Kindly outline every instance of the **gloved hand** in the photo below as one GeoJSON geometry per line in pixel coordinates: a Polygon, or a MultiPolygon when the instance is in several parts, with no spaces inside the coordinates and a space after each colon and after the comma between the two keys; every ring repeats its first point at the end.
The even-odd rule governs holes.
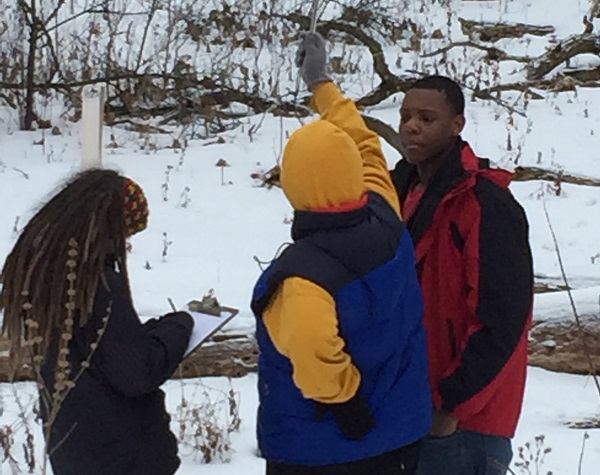
{"type": "Polygon", "coordinates": [[[308,32],[302,34],[302,40],[297,51],[295,61],[296,66],[301,69],[301,76],[311,92],[318,85],[324,82],[328,82],[332,80],[327,73],[327,59],[326,42],[320,34],[315,32],[308,32]]]}
{"type": "Polygon", "coordinates": [[[331,404],[317,403],[315,418],[319,422],[329,410],[331,412],[337,425],[346,438],[352,440],[361,440],[376,426],[376,422],[365,398],[359,392],[355,396],[345,403],[337,403],[331,404]]]}

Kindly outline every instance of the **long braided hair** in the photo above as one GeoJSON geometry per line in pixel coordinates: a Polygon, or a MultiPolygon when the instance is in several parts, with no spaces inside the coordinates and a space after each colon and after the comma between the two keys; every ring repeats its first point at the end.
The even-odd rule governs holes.
{"type": "Polygon", "coordinates": [[[114,258],[127,280],[126,251],[126,237],[146,227],[147,207],[145,198],[135,183],[112,170],[93,169],[78,174],[71,180],[35,214],[22,231],[14,247],[5,262],[1,275],[0,310],[4,311],[3,332],[10,341],[10,357],[15,368],[20,365],[23,342],[34,338],[33,355],[44,358],[67,317],[72,324],[84,325],[92,310],[97,288],[104,279],[103,268],[108,257],[114,258]],[[132,194],[132,189],[140,194],[146,209],[137,210],[137,220],[133,230],[131,224],[131,206],[126,197],[132,194]]]}

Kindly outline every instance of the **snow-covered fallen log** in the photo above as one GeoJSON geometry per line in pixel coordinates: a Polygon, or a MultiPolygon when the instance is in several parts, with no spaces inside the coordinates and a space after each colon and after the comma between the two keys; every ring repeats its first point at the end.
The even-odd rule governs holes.
{"type": "MultiPolygon", "coordinates": [[[[591,372],[590,359],[596,372],[600,374],[600,286],[573,291],[574,300],[580,317],[581,327],[578,326],[573,314],[568,295],[565,291],[536,294],[534,310],[534,322],[529,339],[529,364],[553,371],[578,374],[587,374],[591,372]]],[[[258,350],[252,325],[230,329],[218,333],[187,357],[172,377],[177,378],[187,378],[203,376],[219,376],[240,377],[257,370],[258,350]]],[[[11,372],[8,359],[8,342],[0,336],[0,382],[10,381],[11,372]]],[[[16,371],[15,380],[33,380],[33,374],[30,367],[25,366],[16,371]]]]}
{"type": "MultiPolygon", "coordinates": [[[[252,328],[247,333],[238,331],[227,331],[218,333],[209,341],[201,346],[185,359],[173,376],[173,378],[188,378],[204,376],[218,376],[241,377],[251,372],[255,372],[257,368],[258,351],[252,328]]],[[[0,337],[0,382],[10,381],[12,373],[9,363],[8,354],[8,343],[4,337],[0,337]]],[[[35,378],[34,373],[30,365],[24,365],[19,368],[14,376],[14,381],[29,381],[35,378]]]]}

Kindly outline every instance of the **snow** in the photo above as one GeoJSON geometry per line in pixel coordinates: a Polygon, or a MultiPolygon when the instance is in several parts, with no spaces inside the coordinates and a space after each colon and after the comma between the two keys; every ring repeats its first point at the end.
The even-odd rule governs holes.
{"type": "MultiPolygon", "coordinates": [[[[105,130],[105,167],[116,168],[140,183],[147,195],[151,211],[148,230],[133,238],[129,266],[134,301],[141,316],[159,315],[169,311],[168,297],[179,307],[213,288],[220,301],[241,311],[228,327],[252,332],[253,320],[248,305],[252,287],[261,270],[257,260],[270,261],[282,243],[289,242],[291,209],[280,189],[259,188],[250,174],[270,169],[281,155],[282,141],[301,124],[300,119],[263,116],[243,117],[247,107],[236,103],[229,111],[241,114],[239,128],[219,134],[220,139],[191,140],[184,150],[169,148],[178,134],[143,135],[117,127],[105,130]],[[222,169],[214,165],[222,158],[231,166],[222,169]],[[169,243],[166,259],[162,258],[165,238],[169,243]],[[162,193],[168,175],[167,201],[162,193]],[[184,207],[186,188],[189,201],[184,207]]],[[[488,157],[503,166],[528,165],[600,179],[600,150],[597,145],[600,132],[600,90],[579,88],[576,93],[547,94],[545,99],[517,105],[527,116],[509,115],[493,101],[467,102],[467,126],[464,136],[479,155],[488,157]],[[506,150],[509,134],[513,149],[506,150]]],[[[555,231],[578,310],[582,314],[600,314],[600,188],[563,184],[560,197],[544,182],[514,183],[510,188],[527,212],[537,277],[547,282],[562,284],[556,251],[544,211],[545,205],[555,231]]],[[[35,210],[66,178],[79,169],[78,125],[61,121],[62,135],[54,136],[47,131],[19,132],[14,111],[0,110],[0,201],[3,205],[0,221],[0,256],[5,256],[14,244],[16,233],[35,210]]],[[[585,430],[566,427],[570,423],[600,416],[600,399],[589,377],[557,374],[530,367],[523,415],[515,441],[515,462],[519,462],[516,448],[543,434],[545,446],[551,447],[540,473],[600,475],[600,430],[588,430],[581,472],[577,472],[585,430]]],[[[206,392],[217,402],[231,386],[240,394],[241,432],[230,435],[233,450],[228,463],[216,462],[200,467],[197,452],[182,446],[183,464],[178,474],[263,474],[264,462],[255,455],[256,376],[252,375],[230,382],[223,378],[168,382],[165,386],[170,411],[175,414],[183,392],[190,401],[204,402],[206,392]]],[[[477,20],[530,22],[555,25],[557,39],[582,31],[581,19],[588,9],[587,1],[553,0],[551,9],[546,0],[456,1],[459,16],[477,20]]],[[[34,403],[33,386],[27,383],[0,386],[0,425],[13,424],[16,438],[24,436],[14,392],[26,407],[34,403]]],[[[535,319],[572,318],[569,301],[564,291],[536,296],[535,319]]],[[[546,38],[528,37],[499,43],[513,54],[542,54],[548,43],[546,38]]],[[[397,127],[401,94],[365,112],[397,127]]],[[[356,96],[372,87],[368,67],[362,77],[337,77],[349,94],[356,96]]],[[[430,32],[437,28],[446,29],[446,9],[436,8],[427,17],[413,12],[430,32]]],[[[505,63],[500,72],[504,82],[522,81],[521,64],[505,63]]],[[[261,66],[285,69],[289,63],[265,52],[261,58],[261,66]]],[[[418,59],[414,53],[405,53],[402,68],[427,67],[427,61],[418,59]]],[[[391,167],[398,160],[397,152],[384,146],[391,167]]],[[[433,51],[444,45],[426,40],[425,51],[433,51]]],[[[599,64],[595,56],[576,59],[587,64],[599,64]]],[[[397,58],[397,47],[386,49],[387,58],[397,58]]],[[[465,40],[456,24],[453,29],[456,40],[465,40]]],[[[503,100],[516,101],[518,96],[505,93],[503,100]]],[[[334,5],[325,14],[335,15],[334,5]]],[[[454,57],[463,55],[458,47],[454,57]]]]}
{"type": "MultiPolygon", "coordinates": [[[[545,436],[544,446],[552,449],[547,455],[541,471],[532,473],[546,474],[551,470],[553,475],[570,475],[576,473],[584,475],[600,475],[600,430],[569,429],[568,424],[589,419],[599,414],[598,396],[589,377],[553,373],[537,368],[529,368],[524,410],[514,442],[515,462],[519,462],[518,449],[528,443],[534,444],[535,437],[545,436]],[[590,436],[586,441],[581,473],[577,472],[582,444],[586,433],[590,436]]],[[[207,378],[181,381],[177,380],[167,382],[164,387],[167,394],[167,406],[171,414],[177,414],[177,407],[181,402],[183,394],[188,403],[201,405],[206,403],[208,393],[211,401],[217,403],[224,400],[224,393],[232,389],[240,395],[239,410],[242,422],[240,431],[232,434],[230,440],[233,450],[227,462],[216,461],[208,465],[199,466],[201,458],[196,450],[186,446],[180,448],[182,463],[177,475],[193,475],[200,472],[209,475],[263,475],[265,462],[256,455],[255,426],[257,401],[256,374],[242,378],[229,381],[225,378],[207,378]]],[[[3,408],[0,424],[20,422],[15,401],[14,388],[0,384],[0,399],[3,408]]],[[[26,383],[15,384],[18,396],[25,405],[31,404],[34,399],[33,385],[26,383]]],[[[38,425],[30,423],[37,441],[41,435],[38,425]]],[[[179,428],[179,422],[173,416],[172,429],[177,435],[179,428]]],[[[225,420],[225,409],[223,404],[216,404],[225,420]]]]}

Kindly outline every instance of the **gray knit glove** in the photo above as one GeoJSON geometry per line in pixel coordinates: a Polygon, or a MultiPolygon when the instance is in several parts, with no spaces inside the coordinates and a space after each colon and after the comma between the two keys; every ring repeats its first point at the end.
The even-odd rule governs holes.
{"type": "Polygon", "coordinates": [[[320,83],[332,81],[331,77],[327,73],[327,57],[326,42],[320,34],[315,32],[308,32],[302,34],[302,40],[297,51],[295,61],[296,66],[300,69],[303,80],[311,91],[320,83]]]}

